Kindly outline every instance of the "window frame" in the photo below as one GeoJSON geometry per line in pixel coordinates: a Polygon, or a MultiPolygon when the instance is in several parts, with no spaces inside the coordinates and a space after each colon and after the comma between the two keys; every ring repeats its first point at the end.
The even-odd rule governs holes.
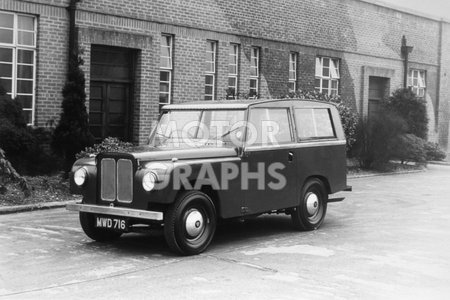
{"type": "Polygon", "coordinates": [[[290,52],[289,55],[289,79],[288,88],[289,92],[295,92],[297,89],[297,80],[298,60],[298,53],[296,52],[290,52]],[[292,84],[293,88],[290,88],[292,84]],[[293,77],[290,76],[293,75],[293,77]]]}
{"type": "Polygon", "coordinates": [[[260,63],[260,47],[253,46],[251,47],[250,64],[250,77],[249,94],[250,98],[257,98],[259,97],[259,93],[260,63]],[[256,75],[253,75],[252,69],[256,69],[255,70],[256,75]],[[253,64],[254,60],[256,60],[256,64],[253,64]],[[252,82],[254,82],[254,87],[252,87],[252,82]],[[256,50],[256,56],[254,55],[256,50]]]}
{"type": "Polygon", "coordinates": [[[229,49],[229,53],[228,58],[229,58],[228,65],[228,81],[227,85],[228,89],[234,89],[234,92],[233,99],[237,98],[238,91],[239,73],[240,45],[235,43],[230,43],[229,49]],[[235,73],[231,73],[230,71],[230,67],[234,67],[236,71],[235,73]],[[230,85],[230,79],[233,79],[235,83],[234,85],[230,85]],[[231,60],[233,60],[233,63],[231,63],[231,60]]]}
{"type": "Polygon", "coordinates": [[[420,98],[424,98],[426,94],[427,84],[426,80],[427,78],[427,74],[426,70],[416,69],[415,70],[414,68],[409,70],[408,75],[408,87],[420,98]],[[415,79],[417,81],[417,85],[414,84],[415,79]],[[422,87],[420,83],[422,79],[423,85],[422,87]],[[415,76],[415,73],[417,73],[417,76],[415,76]]]}
{"type": "Polygon", "coordinates": [[[340,59],[331,57],[319,56],[316,57],[315,78],[315,89],[322,93],[326,94],[330,96],[335,95],[339,95],[340,81],[341,77],[340,72],[340,59]],[[324,83],[326,80],[328,83],[328,87],[324,87],[324,83]],[[325,65],[324,61],[328,61],[328,66],[325,65]],[[320,83],[317,86],[317,80],[320,83]],[[326,90],[326,92],[323,91],[326,90]]]}
{"type": "Polygon", "coordinates": [[[172,95],[173,61],[174,36],[175,35],[162,33],[161,35],[160,50],[160,70],[159,91],[158,95],[161,96],[162,94],[167,95],[167,102],[161,102],[160,97],[158,98],[159,108],[160,112],[162,106],[172,103],[172,95]],[[169,73],[169,81],[161,81],[161,73],[169,73]],[[169,67],[161,66],[161,59],[168,58],[169,60],[169,67]],[[169,87],[168,92],[161,92],[161,83],[168,84],[169,87]],[[162,48],[169,48],[169,56],[163,56],[162,48]],[[169,46],[163,45],[163,39],[170,37],[169,38],[169,46]]]}
{"type": "Polygon", "coordinates": [[[216,83],[216,75],[217,67],[216,69],[217,57],[217,50],[218,42],[213,40],[207,40],[206,44],[205,59],[205,67],[208,63],[209,64],[213,66],[213,70],[212,71],[207,68],[205,68],[205,84],[204,99],[206,100],[210,100],[215,101],[216,87],[215,89],[216,83]],[[212,92],[211,94],[207,94],[207,90],[206,92],[207,87],[211,87],[212,92]],[[212,78],[212,82],[211,83],[207,83],[206,77],[210,77],[212,78]],[[207,60],[212,54],[212,61],[207,60]]]}
{"type": "Polygon", "coordinates": [[[11,65],[11,77],[3,76],[0,78],[11,83],[11,90],[7,89],[7,94],[11,96],[12,99],[16,99],[21,96],[27,97],[31,97],[31,107],[23,108],[23,111],[30,113],[30,116],[27,115],[27,125],[34,125],[35,121],[37,73],[37,41],[38,19],[36,15],[10,12],[0,10],[1,14],[13,16],[13,21],[12,28],[4,27],[0,27],[0,29],[7,30],[11,30],[13,33],[12,43],[0,42],[0,48],[12,50],[11,61],[2,61],[1,64],[7,65],[11,65]],[[33,25],[33,30],[23,29],[19,28],[19,17],[24,17],[32,19],[33,25]],[[19,33],[25,32],[34,34],[33,35],[32,45],[23,44],[19,43],[19,33]],[[25,51],[32,52],[32,63],[22,62],[18,61],[20,51],[25,51]],[[19,77],[19,66],[32,67],[31,78],[19,77]],[[20,92],[18,91],[19,81],[24,82],[31,82],[31,93],[20,92]]]}
{"type": "Polygon", "coordinates": [[[337,140],[337,134],[333,117],[331,110],[329,108],[317,107],[295,107],[293,110],[294,120],[296,132],[296,139],[298,143],[301,143],[315,141],[322,141],[337,140]],[[317,132],[316,120],[314,110],[326,110],[328,114],[332,132],[333,132],[333,136],[317,136],[305,138],[300,137],[300,132],[301,127],[299,122],[301,122],[301,118],[297,114],[297,110],[311,110],[313,117],[314,131],[317,132]]]}

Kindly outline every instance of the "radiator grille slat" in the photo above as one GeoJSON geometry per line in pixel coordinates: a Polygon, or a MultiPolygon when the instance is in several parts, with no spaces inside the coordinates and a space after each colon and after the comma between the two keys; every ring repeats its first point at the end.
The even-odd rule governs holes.
{"type": "Polygon", "coordinates": [[[131,203],[133,198],[133,180],[134,176],[133,167],[133,162],[129,159],[120,159],[116,160],[112,158],[103,158],[100,163],[101,179],[100,186],[101,184],[100,192],[101,200],[112,202],[116,200],[123,203],[131,203]]]}
{"type": "Polygon", "coordinates": [[[123,159],[119,159],[117,163],[117,200],[120,202],[126,202],[128,203],[132,201],[133,187],[133,175],[132,177],[133,170],[133,166],[130,160],[123,159]]]}
{"type": "Polygon", "coordinates": [[[116,198],[116,165],[114,159],[105,158],[107,159],[102,159],[101,164],[101,196],[102,200],[109,201],[114,201],[116,198]]]}

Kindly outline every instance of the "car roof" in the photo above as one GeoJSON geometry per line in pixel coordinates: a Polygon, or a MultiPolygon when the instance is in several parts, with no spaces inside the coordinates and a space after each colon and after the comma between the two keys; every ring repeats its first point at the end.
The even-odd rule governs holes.
{"type": "Polygon", "coordinates": [[[277,106],[277,104],[288,102],[293,102],[288,105],[299,104],[302,106],[328,106],[332,104],[321,101],[298,99],[286,98],[288,99],[274,99],[242,100],[222,100],[214,101],[208,100],[164,105],[162,108],[164,110],[206,110],[229,109],[236,109],[236,110],[249,108],[251,106],[277,106]]]}

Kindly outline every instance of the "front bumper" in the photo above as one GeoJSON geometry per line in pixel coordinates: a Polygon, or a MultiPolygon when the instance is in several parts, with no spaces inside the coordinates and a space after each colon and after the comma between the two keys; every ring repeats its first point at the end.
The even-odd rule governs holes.
{"type": "Polygon", "coordinates": [[[78,203],[73,204],[67,204],[66,209],[70,211],[76,211],[90,213],[106,215],[111,215],[125,217],[157,221],[163,221],[163,217],[164,217],[162,212],[141,210],[119,207],[101,206],[84,204],[78,203]]]}

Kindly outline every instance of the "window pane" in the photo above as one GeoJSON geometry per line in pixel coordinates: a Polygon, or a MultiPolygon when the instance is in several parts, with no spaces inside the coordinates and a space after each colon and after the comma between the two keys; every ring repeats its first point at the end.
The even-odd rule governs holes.
{"type": "Polygon", "coordinates": [[[31,94],[33,91],[33,81],[17,80],[17,92],[20,93],[31,94]]]}
{"type": "Polygon", "coordinates": [[[13,43],[13,31],[8,29],[0,29],[0,43],[4,43],[11,44],[13,43]]]}
{"type": "Polygon", "coordinates": [[[12,64],[12,57],[13,51],[12,49],[4,48],[0,48],[0,61],[5,62],[11,62],[12,64]]]}
{"type": "Polygon", "coordinates": [[[17,76],[18,78],[33,79],[33,66],[17,65],[17,76]]]}
{"type": "Polygon", "coordinates": [[[328,58],[323,58],[323,65],[324,69],[326,67],[330,67],[330,59],[328,58]]]}
{"type": "Polygon", "coordinates": [[[236,81],[237,81],[235,77],[229,77],[228,80],[228,86],[231,87],[235,87],[236,85],[236,81]]]}
{"type": "Polygon", "coordinates": [[[205,70],[208,72],[212,72],[213,74],[214,70],[214,63],[210,62],[205,62],[205,70]]]}
{"type": "Polygon", "coordinates": [[[291,142],[292,138],[290,129],[288,113],[288,109],[277,109],[257,108],[250,111],[249,123],[257,130],[253,132],[255,130],[248,131],[247,141],[253,142],[252,145],[274,145],[281,143],[291,142]],[[252,134],[256,134],[256,136],[250,136],[252,134]]]}
{"type": "Polygon", "coordinates": [[[320,87],[321,79],[315,79],[315,87],[316,89],[320,89],[320,87]]]}
{"type": "Polygon", "coordinates": [[[0,85],[5,89],[7,93],[11,93],[12,91],[12,83],[11,79],[0,79],[0,85]]]}
{"type": "Polygon", "coordinates": [[[172,37],[167,35],[166,36],[162,36],[161,43],[161,45],[168,46],[166,47],[171,47],[171,41],[172,37]]]}
{"type": "Polygon", "coordinates": [[[205,94],[208,95],[212,95],[213,93],[213,87],[211,86],[205,86],[205,94]]]}
{"type": "Polygon", "coordinates": [[[18,44],[23,45],[33,46],[34,44],[34,33],[30,32],[26,32],[20,31],[18,33],[18,44]]]}
{"type": "Polygon", "coordinates": [[[322,88],[325,89],[329,88],[329,80],[323,80],[322,83],[322,88]]]}
{"type": "Polygon", "coordinates": [[[170,73],[168,72],[160,72],[160,81],[163,81],[168,82],[170,79],[170,73]]]}
{"type": "Polygon", "coordinates": [[[330,69],[328,68],[323,68],[323,76],[326,77],[330,77],[330,69]]]}
{"type": "Polygon", "coordinates": [[[23,16],[18,16],[18,29],[33,31],[34,31],[34,19],[33,17],[23,16]]]}
{"type": "Polygon", "coordinates": [[[228,72],[229,70],[229,74],[237,74],[237,70],[236,65],[229,65],[228,72]]]}
{"type": "Polygon", "coordinates": [[[250,70],[250,75],[252,76],[256,76],[254,77],[258,76],[258,70],[257,68],[253,68],[253,66],[250,70]]]}
{"type": "Polygon", "coordinates": [[[12,64],[4,64],[0,63],[0,77],[12,77],[12,64]]]}
{"type": "Polygon", "coordinates": [[[27,123],[28,124],[32,124],[32,111],[30,110],[24,110],[23,113],[25,119],[27,123]]]}
{"type": "Polygon", "coordinates": [[[289,82],[288,85],[289,91],[295,91],[295,82],[289,82]]]}
{"type": "Polygon", "coordinates": [[[296,71],[290,71],[289,74],[289,79],[291,79],[295,80],[296,79],[295,72],[296,71]]]}
{"type": "Polygon", "coordinates": [[[171,68],[171,65],[170,58],[165,57],[161,57],[160,62],[160,67],[165,68],[171,68]]]}
{"type": "Polygon", "coordinates": [[[256,88],[257,82],[256,80],[252,79],[250,81],[250,88],[256,88]]]}
{"type": "Polygon", "coordinates": [[[331,81],[332,85],[331,89],[332,88],[333,89],[337,89],[338,87],[338,81],[335,80],[331,81]]]}
{"type": "Polygon", "coordinates": [[[205,77],[205,84],[212,85],[214,80],[213,81],[213,76],[207,75],[205,77]]]}
{"type": "Polygon", "coordinates": [[[13,28],[14,22],[14,15],[10,14],[0,13],[0,27],[11,28],[13,28]]]}
{"type": "Polygon", "coordinates": [[[334,132],[331,121],[329,111],[328,109],[314,109],[314,115],[315,123],[316,127],[317,137],[335,137],[334,132]]]}
{"type": "Polygon", "coordinates": [[[172,56],[170,54],[170,49],[169,47],[161,46],[161,57],[168,57],[172,56]]]}
{"type": "Polygon", "coordinates": [[[169,92],[169,87],[171,86],[167,83],[162,83],[161,81],[160,86],[160,92],[167,93],[169,92]]]}
{"type": "Polygon", "coordinates": [[[33,64],[34,60],[34,51],[24,50],[18,50],[18,57],[17,59],[18,63],[33,64]]]}
{"type": "Polygon", "coordinates": [[[23,108],[27,108],[31,109],[32,107],[32,96],[28,96],[21,95],[17,96],[17,99],[21,104],[23,108]]]}
{"type": "Polygon", "coordinates": [[[167,94],[160,94],[159,97],[159,102],[162,103],[169,103],[169,95],[167,94]]]}

